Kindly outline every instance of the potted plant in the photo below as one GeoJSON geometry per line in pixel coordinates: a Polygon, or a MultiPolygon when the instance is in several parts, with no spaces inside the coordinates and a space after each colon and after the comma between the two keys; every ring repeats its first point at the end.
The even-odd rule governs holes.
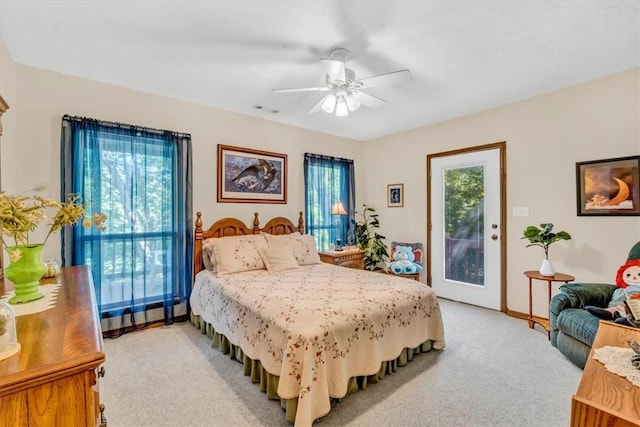
{"type": "Polygon", "coordinates": [[[377,231],[380,226],[378,218],[378,214],[375,213],[375,209],[363,204],[363,212],[355,212],[362,220],[355,220],[355,240],[358,248],[365,250],[364,259],[364,263],[365,269],[373,271],[382,262],[388,257],[387,245],[384,240],[385,236],[380,235],[377,231]]]}
{"type": "MultiPolygon", "coordinates": [[[[55,200],[37,195],[28,195],[24,193],[14,196],[0,190],[0,240],[10,259],[10,263],[4,270],[5,276],[14,283],[15,296],[9,300],[9,304],[25,303],[45,296],[38,288],[39,280],[47,270],[47,266],[41,261],[41,253],[44,246],[50,236],[65,227],[80,223],[87,228],[93,225],[97,226],[100,230],[104,230],[105,215],[95,212],[90,218],[85,215],[86,204],[82,203],[78,194],[68,194],[65,202],[59,202],[55,200]],[[31,235],[43,221],[49,221],[47,234],[43,241],[35,243],[30,239],[31,235]]],[[[40,192],[45,187],[37,187],[30,191],[40,192]]]]}
{"type": "Polygon", "coordinates": [[[526,247],[535,246],[542,247],[545,253],[545,258],[539,271],[543,276],[553,276],[555,272],[551,263],[548,258],[549,246],[553,243],[560,240],[570,240],[571,238],[570,234],[565,231],[560,231],[556,233],[552,232],[553,226],[552,223],[540,224],[541,229],[532,225],[527,227],[524,231],[524,235],[522,239],[528,239],[530,243],[526,247]]]}

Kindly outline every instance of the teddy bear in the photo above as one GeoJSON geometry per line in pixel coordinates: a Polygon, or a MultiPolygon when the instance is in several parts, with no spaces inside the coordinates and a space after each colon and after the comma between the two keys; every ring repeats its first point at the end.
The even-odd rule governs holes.
{"type": "Polygon", "coordinates": [[[395,274],[412,274],[421,272],[423,270],[422,266],[415,262],[415,256],[411,247],[407,246],[396,246],[392,257],[394,261],[387,263],[387,270],[395,274]]]}

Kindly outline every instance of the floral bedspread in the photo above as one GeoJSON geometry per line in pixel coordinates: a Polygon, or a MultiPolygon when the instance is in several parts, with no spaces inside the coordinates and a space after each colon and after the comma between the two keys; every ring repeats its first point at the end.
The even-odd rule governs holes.
{"type": "Polygon", "coordinates": [[[439,304],[431,288],[420,282],[390,275],[323,264],[314,264],[284,273],[271,274],[264,270],[249,271],[217,277],[206,269],[197,275],[190,301],[193,313],[199,315],[232,343],[239,346],[248,357],[259,360],[269,373],[279,376],[278,395],[286,399],[298,398],[295,426],[310,426],[315,419],[330,412],[330,397],[344,397],[349,377],[375,374],[382,362],[395,359],[405,347],[416,347],[426,340],[433,340],[435,350],[444,349],[444,333],[439,304]]]}

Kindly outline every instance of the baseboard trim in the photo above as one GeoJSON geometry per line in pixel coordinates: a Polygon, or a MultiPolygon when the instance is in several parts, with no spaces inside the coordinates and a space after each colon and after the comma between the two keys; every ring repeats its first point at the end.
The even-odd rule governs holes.
{"type": "MultiPolygon", "coordinates": [[[[105,318],[101,319],[102,334],[104,338],[116,337],[126,333],[138,330],[142,330],[164,325],[164,310],[161,306],[144,312],[128,314],[114,318],[105,318]],[[135,324],[130,320],[133,315],[135,324]]],[[[180,322],[188,320],[186,303],[174,304],[174,322],[180,322]]]]}

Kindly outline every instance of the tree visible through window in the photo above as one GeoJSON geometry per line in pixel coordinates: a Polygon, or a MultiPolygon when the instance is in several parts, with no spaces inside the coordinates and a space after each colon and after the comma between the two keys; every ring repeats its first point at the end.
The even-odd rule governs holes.
{"type": "Polygon", "coordinates": [[[355,188],[353,160],[332,157],[305,153],[305,204],[306,232],[314,236],[318,250],[327,250],[331,244],[335,244],[339,237],[345,244],[353,244],[353,222],[355,206],[355,188]],[[348,215],[331,215],[332,206],[337,202],[341,202],[348,215]]]}
{"type": "Polygon", "coordinates": [[[170,323],[173,318],[173,304],[187,299],[191,281],[191,180],[190,137],[186,135],[64,116],[62,136],[63,193],[79,193],[83,199],[91,204],[91,209],[107,215],[107,230],[101,233],[76,227],[63,237],[63,265],[87,264],[91,266],[99,304],[103,317],[116,318],[128,312],[131,324],[147,323],[146,313],[149,308],[164,307],[165,322],[170,323]]]}
{"type": "Polygon", "coordinates": [[[485,173],[483,166],[470,166],[446,170],[444,175],[445,239],[445,278],[480,285],[484,285],[484,179],[485,173]]]}

